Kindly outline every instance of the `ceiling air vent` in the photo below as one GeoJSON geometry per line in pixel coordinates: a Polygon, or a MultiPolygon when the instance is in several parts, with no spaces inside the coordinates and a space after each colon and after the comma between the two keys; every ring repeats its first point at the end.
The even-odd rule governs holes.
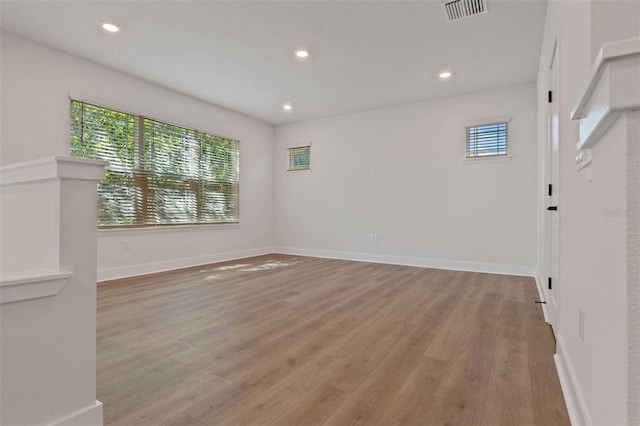
{"type": "Polygon", "coordinates": [[[442,6],[448,21],[451,22],[479,14],[487,13],[486,0],[452,0],[450,1],[446,1],[441,3],[442,6]]]}

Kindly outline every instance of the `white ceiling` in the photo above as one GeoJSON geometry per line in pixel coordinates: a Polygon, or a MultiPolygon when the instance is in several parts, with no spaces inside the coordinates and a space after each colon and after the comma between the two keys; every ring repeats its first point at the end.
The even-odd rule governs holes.
{"type": "Polygon", "coordinates": [[[1,25],[4,30],[57,48],[190,95],[275,124],[279,124],[509,85],[535,81],[547,1],[509,1],[487,0],[489,13],[450,23],[446,20],[439,1],[174,1],[1,1],[1,25]],[[122,31],[115,35],[104,32],[98,24],[107,18],[122,26],[122,31]],[[303,63],[295,59],[293,51],[300,46],[309,47],[312,56],[303,63]],[[437,75],[444,68],[455,72],[449,82],[439,81],[437,75]],[[283,112],[282,105],[288,101],[295,107],[291,112],[283,112]]]}

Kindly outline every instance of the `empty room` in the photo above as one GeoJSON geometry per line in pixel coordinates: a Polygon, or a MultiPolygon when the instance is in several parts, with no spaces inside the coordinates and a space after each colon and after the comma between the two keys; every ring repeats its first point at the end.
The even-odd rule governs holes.
{"type": "Polygon", "coordinates": [[[239,426],[446,425],[640,425],[640,0],[252,1],[15,1],[0,1],[0,223],[0,425],[7,426],[235,425],[239,426]]]}

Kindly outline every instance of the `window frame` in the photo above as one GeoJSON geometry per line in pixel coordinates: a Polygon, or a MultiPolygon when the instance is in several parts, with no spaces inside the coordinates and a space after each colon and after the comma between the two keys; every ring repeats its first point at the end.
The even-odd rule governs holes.
{"type": "Polygon", "coordinates": [[[487,161],[492,161],[509,160],[512,158],[510,148],[510,127],[511,117],[506,116],[496,117],[468,122],[464,124],[464,162],[487,161]],[[502,124],[506,125],[505,134],[505,154],[496,154],[482,155],[468,156],[469,150],[469,129],[475,127],[479,127],[495,125],[499,125],[502,124]]]}
{"type": "MultiPolygon", "coordinates": [[[[73,150],[72,138],[73,134],[73,102],[79,103],[82,109],[84,105],[133,116],[135,131],[133,132],[134,154],[133,164],[130,169],[117,171],[123,173],[140,174],[134,179],[154,177],[160,178],[170,176],[170,174],[148,170],[141,166],[143,160],[149,151],[145,149],[144,129],[146,120],[166,126],[178,128],[197,139],[203,136],[222,139],[234,145],[229,150],[234,158],[230,166],[235,170],[235,176],[222,183],[233,188],[230,197],[235,197],[236,203],[233,213],[233,220],[207,221],[191,221],[155,223],[140,223],[150,211],[147,207],[139,208],[135,202],[134,215],[136,223],[126,224],[113,224],[100,225],[99,216],[97,227],[99,231],[110,231],[137,229],[142,230],[160,228],[164,229],[207,226],[218,227],[229,227],[240,226],[240,139],[219,135],[214,133],[196,129],[192,127],[173,123],[167,120],[153,118],[143,114],[133,113],[124,108],[107,106],[102,102],[97,102],[69,96],[70,104],[69,116],[70,120],[70,150],[73,150]]],[[[194,210],[197,217],[201,214],[201,205],[204,201],[198,198],[199,190],[190,188],[207,183],[207,179],[201,176],[197,177],[185,174],[175,174],[174,177],[185,182],[188,187],[187,193],[192,193],[196,198],[196,207],[188,210],[189,214],[194,210]]],[[[147,186],[135,184],[129,187],[144,193],[140,197],[149,200],[151,192],[147,186]]],[[[77,158],[88,158],[76,156],[71,155],[77,158]]],[[[198,160],[202,157],[198,156],[198,160]]]]}
{"type": "Polygon", "coordinates": [[[286,153],[286,173],[308,172],[312,171],[311,170],[311,149],[312,143],[301,143],[299,144],[295,144],[286,147],[285,155],[286,153]],[[291,168],[292,155],[291,155],[293,151],[297,149],[301,149],[302,148],[308,148],[308,163],[307,167],[301,168],[291,168]]]}

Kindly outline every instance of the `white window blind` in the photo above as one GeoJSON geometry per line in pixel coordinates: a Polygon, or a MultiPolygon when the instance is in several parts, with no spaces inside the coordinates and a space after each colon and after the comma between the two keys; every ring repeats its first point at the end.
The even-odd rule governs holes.
{"type": "Polygon", "coordinates": [[[301,146],[297,147],[292,147],[287,149],[288,161],[288,171],[305,170],[310,169],[310,146],[301,146]]]}
{"type": "Polygon", "coordinates": [[[466,158],[476,158],[496,156],[507,156],[508,126],[508,122],[499,122],[497,123],[486,124],[466,127],[466,158]]]}
{"type": "Polygon", "coordinates": [[[133,226],[151,226],[185,224],[228,223],[237,223],[239,214],[239,141],[198,131],[119,111],[78,101],[71,100],[71,156],[110,161],[103,181],[98,184],[98,226],[103,228],[133,226]]]}

